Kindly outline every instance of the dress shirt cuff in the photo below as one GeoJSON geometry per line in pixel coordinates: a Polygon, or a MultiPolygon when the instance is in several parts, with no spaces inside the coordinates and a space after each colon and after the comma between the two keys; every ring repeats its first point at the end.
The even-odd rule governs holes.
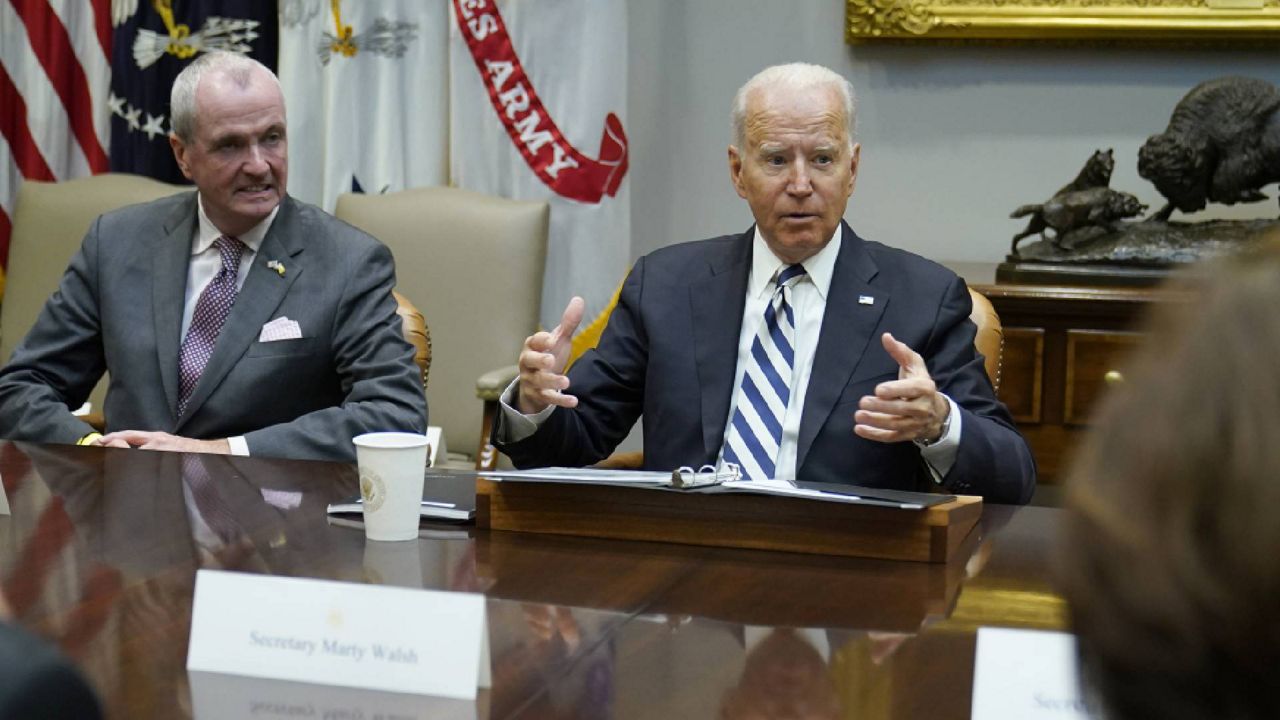
{"type": "Polygon", "coordinates": [[[243,436],[227,437],[227,440],[231,455],[238,456],[249,456],[250,454],[247,442],[243,436]]]}
{"type": "Polygon", "coordinates": [[[503,444],[518,442],[532,436],[556,407],[551,405],[536,414],[526,415],[514,408],[519,382],[518,377],[504,390],[499,400],[501,411],[495,420],[495,438],[503,444]]]}
{"type": "Polygon", "coordinates": [[[953,466],[957,457],[961,435],[962,417],[959,407],[956,402],[947,395],[943,394],[950,407],[946,432],[936,441],[926,447],[920,447],[921,455],[935,482],[941,483],[943,479],[953,466]]]}

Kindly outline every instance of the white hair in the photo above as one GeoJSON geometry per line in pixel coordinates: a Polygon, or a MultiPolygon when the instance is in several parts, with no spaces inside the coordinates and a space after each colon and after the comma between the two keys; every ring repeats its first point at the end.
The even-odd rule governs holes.
{"type": "Polygon", "coordinates": [[[200,82],[207,74],[220,73],[225,75],[242,88],[249,86],[254,69],[260,69],[270,76],[279,90],[280,86],[277,76],[267,67],[255,59],[242,54],[224,51],[213,51],[200,56],[181,71],[175,80],[171,90],[170,105],[170,125],[174,134],[185,143],[189,143],[194,139],[197,113],[196,96],[200,82]]]}
{"type": "Polygon", "coordinates": [[[856,128],[856,98],[851,82],[827,67],[805,63],[791,63],[768,67],[758,73],[746,82],[736,93],[731,114],[732,129],[735,145],[740,148],[746,148],[746,120],[748,99],[753,92],[773,87],[785,87],[802,90],[829,88],[838,92],[843,104],[847,144],[852,149],[856,128]]]}

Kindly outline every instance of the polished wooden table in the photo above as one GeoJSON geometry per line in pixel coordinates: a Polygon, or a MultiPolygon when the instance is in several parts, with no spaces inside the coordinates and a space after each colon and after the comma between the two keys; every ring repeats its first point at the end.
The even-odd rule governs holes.
{"type": "MultiPolygon", "coordinates": [[[[975,628],[986,625],[1056,629],[1064,623],[1064,605],[1051,588],[1049,565],[1060,511],[1051,508],[988,506],[977,530],[954,561],[940,565],[520,534],[426,525],[417,543],[366,543],[361,529],[330,524],[324,506],[356,491],[356,472],[349,465],[0,442],[0,475],[12,514],[0,517],[0,583],[19,623],[57,644],[85,671],[112,718],[212,717],[200,703],[211,691],[185,669],[195,571],[202,567],[485,594],[494,683],[464,715],[482,718],[967,718],[970,710],[975,628]],[[184,488],[197,473],[216,481],[215,503],[184,488]],[[211,517],[231,517],[234,534],[211,517]]],[[[241,717],[436,717],[418,699],[276,683],[218,684],[223,704],[243,709],[241,717]]]]}

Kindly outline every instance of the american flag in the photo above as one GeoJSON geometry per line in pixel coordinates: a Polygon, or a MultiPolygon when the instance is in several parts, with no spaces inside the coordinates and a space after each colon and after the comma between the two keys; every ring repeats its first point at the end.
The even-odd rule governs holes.
{"type": "Polygon", "coordinates": [[[0,0],[0,293],[4,284],[3,268],[7,262],[13,208],[19,186],[25,180],[58,181],[108,171],[110,56],[112,35],[111,0],[0,0]]]}

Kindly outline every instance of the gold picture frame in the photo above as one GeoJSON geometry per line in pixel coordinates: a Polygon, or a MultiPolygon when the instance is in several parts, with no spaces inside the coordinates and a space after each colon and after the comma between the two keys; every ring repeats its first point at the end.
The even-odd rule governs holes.
{"type": "Polygon", "coordinates": [[[1152,41],[1255,41],[1280,39],[1280,0],[846,0],[846,38],[849,43],[930,41],[1125,40],[1152,41]]]}

